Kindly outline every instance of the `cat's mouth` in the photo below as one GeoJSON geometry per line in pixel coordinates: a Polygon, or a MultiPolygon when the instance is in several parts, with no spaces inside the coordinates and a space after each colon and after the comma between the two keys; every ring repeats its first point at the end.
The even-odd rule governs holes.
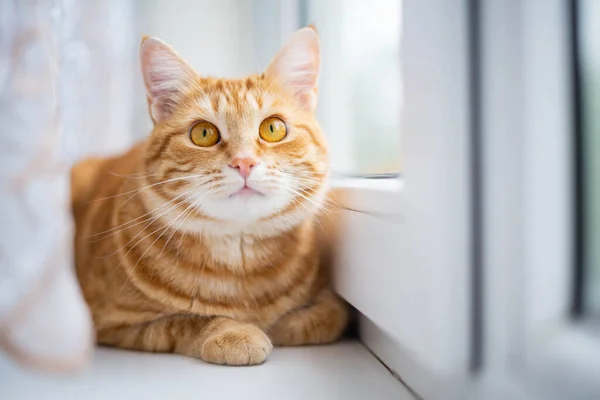
{"type": "Polygon", "coordinates": [[[250,187],[246,185],[244,185],[244,186],[230,195],[229,197],[239,197],[260,196],[264,196],[264,194],[255,189],[250,187]]]}

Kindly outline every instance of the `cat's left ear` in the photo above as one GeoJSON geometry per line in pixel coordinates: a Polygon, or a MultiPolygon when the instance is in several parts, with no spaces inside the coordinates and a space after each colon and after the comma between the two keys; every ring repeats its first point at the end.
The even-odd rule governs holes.
{"type": "Polygon", "coordinates": [[[316,31],[313,27],[305,27],[294,33],[290,40],[277,54],[268,67],[265,73],[266,78],[290,91],[304,108],[311,110],[315,109],[317,103],[318,83],[320,63],[320,48],[318,35],[316,31]]]}
{"type": "Polygon", "coordinates": [[[143,78],[147,91],[147,98],[151,117],[154,123],[158,123],[167,119],[186,97],[186,93],[190,90],[190,86],[198,78],[195,72],[172,48],[162,41],[156,38],[144,37],[141,44],[140,57],[143,78]]]}

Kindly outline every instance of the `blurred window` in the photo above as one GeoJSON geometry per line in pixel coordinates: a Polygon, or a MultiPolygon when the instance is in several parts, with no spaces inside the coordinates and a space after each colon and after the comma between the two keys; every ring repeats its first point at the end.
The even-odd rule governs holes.
{"type": "Polygon", "coordinates": [[[398,173],[401,169],[400,147],[401,113],[401,57],[400,50],[401,36],[402,2],[398,0],[330,0],[326,1],[306,0],[301,5],[304,24],[314,23],[320,35],[322,46],[322,71],[320,82],[318,117],[328,139],[333,172],[337,174],[365,175],[369,174],[398,173]]]}
{"type": "Polygon", "coordinates": [[[582,214],[580,230],[582,234],[581,239],[583,245],[579,248],[583,253],[581,259],[583,269],[581,279],[582,310],[586,313],[592,313],[600,315],[600,2],[596,0],[579,0],[578,14],[579,52],[580,56],[578,61],[580,82],[580,92],[581,132],[579,156],[581,178],[580,187],[582,214]]]}

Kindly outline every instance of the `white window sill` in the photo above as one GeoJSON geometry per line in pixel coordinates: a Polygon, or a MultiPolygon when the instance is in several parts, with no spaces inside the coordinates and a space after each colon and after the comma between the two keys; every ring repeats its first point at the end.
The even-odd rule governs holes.
{"type": "Polygon", "coordinates": [[[599,398],[600,388],[598,381],[600,374],[600,344],[599,327],[596,321],[575,322],[562,323],[554,329],[547,329],[544,335],[534,335],[528,343],[525,371],[521,371],[520,376],[525,377],[526,381],[521,383],[525,385],[529,383],[542,384],[538,389],[548,398],[599,398]]]}
{"type": "Polygon", "coordinates": [[[334,345],[296,348],[276,348],[266,363],[255,367],[226,367],[207,364],[197,360],[176,355],[141,353],[105,348],[99,349],[90,368],[78,376],[62,377],[24,372],[0,357],[0,397],[5,400],[22,399],[137,399],[229,399],[292,400],[297,399],[334,400],[338,399],[401,400],[415,399],[410,393],[363,345],[356,341],[345,341],[334,345]]]}
{"type": "Polygon", "coordinates": [[[367,178],[353,178],[341,179],[339,178],[332,181],[332,189],[334,196],[334,201],[339,207],[353,211],[362,212],[381,216],[396,217],[400,215],[400,208],[399,201],[401,191],[404,185],[402,178],[371,179],[367,178]]]}

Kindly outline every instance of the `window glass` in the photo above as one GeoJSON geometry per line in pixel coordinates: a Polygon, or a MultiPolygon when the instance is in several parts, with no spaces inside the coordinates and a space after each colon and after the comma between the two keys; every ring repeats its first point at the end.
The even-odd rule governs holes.
{"type": "Polygon", "coordinates": [[[323,55],[318,116],[329,142],[333,172],[343,174],[372,174],[401,172],[400,148],[401,112],[401,55],[400,51],[401,35],[401,0],[327,0],[306,0],[303,6],[306,23],[314,23],[320,35],[323,55]]]}

